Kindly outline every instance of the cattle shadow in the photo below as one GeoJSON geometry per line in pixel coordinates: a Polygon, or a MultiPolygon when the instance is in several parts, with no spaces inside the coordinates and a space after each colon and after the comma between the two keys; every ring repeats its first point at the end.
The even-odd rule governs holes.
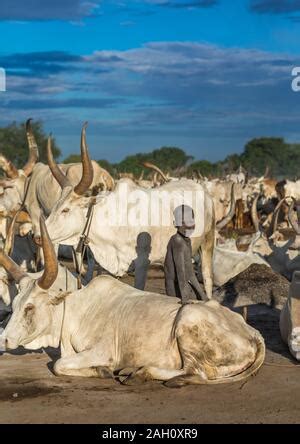
{"type": "Polygon", "coordinates": [[[132,262],[129,268],[129,272],[134,272],[134,287],[143,291],[145,288],[149,266],[150,266],[150,256],[152,248],[151,243],[152,245],[152,240],[151,235],[147,232],[140,232],[137,237],[135,250],[137,254],[136,258],[132,262]]]}
{"type": "Polygon", "coordinates": [[[16,356],[22,356],[28,354],[41,354],[43,353],[43,349],[33,350],[25,349],[25,348],[20,346],[16,349],[12,350],[0,350],[0,356],[4,355],[5,354],[16,356]]]}
{"type": "Polygon", "coordinates": [[[261,334],[265,340],[266,348],[276,354],[280,355],[285,358],[294,363],[295,361],[289,351],[287,343],[286,345],[281,337],[280,328],[279,321],[280,323],[280,314],[281,310],[275,308],[271,308],[266,306],[262,304],[258,304],[247,307],[248,313],[248,324],[258,330],[261,334]]]}

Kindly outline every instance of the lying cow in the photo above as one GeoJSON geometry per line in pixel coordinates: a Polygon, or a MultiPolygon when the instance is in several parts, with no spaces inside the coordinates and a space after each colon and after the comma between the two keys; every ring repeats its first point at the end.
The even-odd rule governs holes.
{"type": "Polygon", "coordinates": [[[300,361],[300,271],[294,273],[292,283],[291,283],[289,295],[285,305],[281,312],[280,321],[280,329],[282,338],[285,343],[288,344],[289,349],[293,357],[300,361]]]}
{"type": "MultiPolygon", "coordinates": [[[[264,341],[259,332],[246,324],[241,316],[220,305],[216,301],[202,302],[181,306],[177,298],[141,291],[122,283],[110,276],[102,276],[95,279],[85,288],[72,293],[59,291],[53,285],[57,275],[57,262],[55,254],[43,225],[43,242],[47,251],[45,263],[46,269],[42,279],[35,280],[24,274],[20,277],[20,294],[15,298],[13,315],[3,334],[6,349],[14,349],[20,346],[30,349],[36,349],[49,346],[56,347],[61,346],[61,358],[55,363],[54,371],[56,375],[95,377],[105,377],[116,372],[126,376],[125,383],[130,384],[153,379],[167,381],[168,386],[176,387],[187,384],[211,384],[240,381],[257,372],[264,360],[265,352],[264,341]]],[[[18,267],[7,271],[18,273],[18,267]]]]}
{"type": "Polygon", "coordinates": [[[247,269],[253,264],[269,265],[259,254],[258,254],[253,251],[253,247],[258,239],[259,234],[258,233],[251,243],[247,251],[238,251],[236,245],[235,241],[231,242],[227,242],[223,245],[216,246],[214,252],[213,265],[214,285],[221,286],[230,281],[234,277],[238,275],[247,269]]]}

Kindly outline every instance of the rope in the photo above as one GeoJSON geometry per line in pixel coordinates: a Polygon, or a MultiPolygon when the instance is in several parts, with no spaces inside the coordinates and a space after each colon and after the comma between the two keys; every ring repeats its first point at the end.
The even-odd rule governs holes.
{"type": "Polygon", "coordinates": [[[94,212],[94,207],[96,203],[96,197],[92,197],[89,206],[86,218],[87,218],[87,220],[76,249],[76,253],[81,253],[81,263],[79,267],[75,258],[74,260],[76,270],[77,268],[78,276],[78,289],[82,288],[81,282],[82,272],[84,257],[87,248],[90,241],[89,236],[90,231],[94,212]]]}

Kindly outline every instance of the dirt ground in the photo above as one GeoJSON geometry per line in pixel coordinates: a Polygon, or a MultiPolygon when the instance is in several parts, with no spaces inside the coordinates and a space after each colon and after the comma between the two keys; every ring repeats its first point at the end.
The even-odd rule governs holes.
{"type": "MultiPolygon", "coordinates": [[[[279,311],[253,304],[248,311],[248,322],[262,332],[267,344],[266,362],[257,375],[244,383],[240,383],[216,386],[189,386],[179,389],[170,389],[158,382],[137,386],[125,386],[113,380],[63,377],[55,377],[51,371],[53,360],[58,359],[58,352],[54,350],[31,353],[21,349],[14,352],[0,355],[0,423],[95,423],[100,424],[129,423],[156,424],[171,423],[183,424],[200,423],[300,423],[300,365],[291,359],[285,345],[281,342],[278,323],[279,311]]],[[[162,275],[156,271],[151,273],[148,278],[147,289],[158,292],[163,292],[164,287],[162,275]]],[[[127,277],[126,282],[132,283],[132,277],[127,277]]]]}

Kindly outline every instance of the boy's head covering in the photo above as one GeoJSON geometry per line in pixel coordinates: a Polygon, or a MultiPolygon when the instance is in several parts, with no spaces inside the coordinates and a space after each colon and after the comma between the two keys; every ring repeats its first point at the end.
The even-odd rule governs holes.
{"type": "Polygon", "coordinates": [[[176,227],[180,227],[184,225],[187,227],[194,227],[195,225],[194,211],[193,210],[190,206],[186,205],[181,205],[176,208],[173,213],[174,217],[174,224],[176,227]]]}

